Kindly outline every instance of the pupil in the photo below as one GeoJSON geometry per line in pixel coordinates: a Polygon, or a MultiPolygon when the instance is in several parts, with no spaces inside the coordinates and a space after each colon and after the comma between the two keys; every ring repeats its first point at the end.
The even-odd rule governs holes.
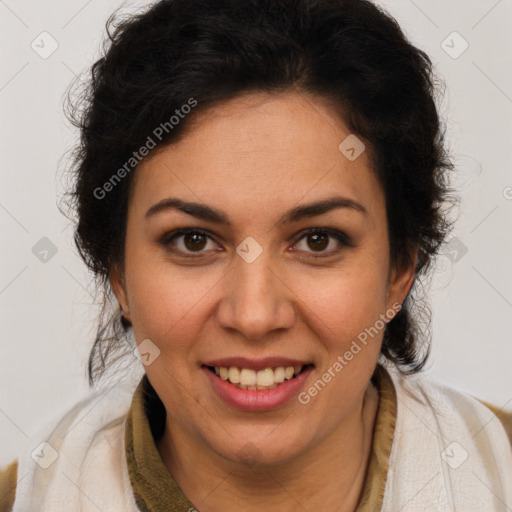
{"type": "Polygon", "coordinates": [[[316,249],[325,249],[326,246],[327,248],[328,243],[327,236],[324,234],[312,234],[314,235],[309,235],[308,240],[313,242],[313,245],[310,245],[311,248],[316,249]]]}

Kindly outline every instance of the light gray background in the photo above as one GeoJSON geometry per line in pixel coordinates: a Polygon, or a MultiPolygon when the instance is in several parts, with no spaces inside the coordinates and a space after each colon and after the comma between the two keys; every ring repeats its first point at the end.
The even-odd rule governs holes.
{"type": "MultiPolygon", "coordinates": [[[[90,279],[72,244],[72,227],[56,208],[57,200],[62,191],[63,156],[71,147],[77,135],[68,125],[62,113],[62,97],[73,76],[94,62],[109,14],[122,4],[117,0],[59,1],[0,0],[0,38],[1,172],[0,207],[1,258],[0,273],[0,466],[14,460],[25,440],[50,418],[65,411],[89,392],[86,376],[86,363],[94,332],[96,310],[92,305],[90,279]],[[50,238],[58,252],[44,264],[31,250],[42,237],[50,238]],[[58,42],[58,49],[45,60],[31,48],[31,42],[50,49],[48,38],[41,44],[43,30],[58,42]]],[[[510,53],[512,46],[512,0],[414,0],[380,2],[391,11],[412,41],[429,54],[448,87],[441,109],[447,120],[448,139],[458,165],[461,205],[453,249],[441,257],[431,293],[433,318],[433,351],[427,371],[437,379],[507,409],[512,409],[512,285],[512,214],[511,142],[512,84],[510,53]],[[462,55],[454,59],[442,48],[442,42],[452,54],[461,50],[463,42],[453,31],[458,32],[470,46],[462,55]]]]}

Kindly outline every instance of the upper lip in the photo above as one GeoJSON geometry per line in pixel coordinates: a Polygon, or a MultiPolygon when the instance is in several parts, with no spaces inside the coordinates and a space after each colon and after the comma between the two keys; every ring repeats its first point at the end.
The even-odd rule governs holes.
{"type": "Polygon", "coordinates": [[[313,363],[306,361],[302,361],[294,359],[278,357],[268,357],[260,359],[252,359],[244,357],[231,357],[213,360],[202,363],[206,366],[217,367],[234,367],[252,369],[256,371],[268,368],[285,367],[294,366],[292,367],[304,366],[313,363]]]}

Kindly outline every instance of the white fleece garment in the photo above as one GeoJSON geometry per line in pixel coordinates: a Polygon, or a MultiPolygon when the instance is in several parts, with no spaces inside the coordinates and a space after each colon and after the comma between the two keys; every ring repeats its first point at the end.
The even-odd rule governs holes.
{"type": "MultiPolygon", "coordinates": [[[[397,418],[390,458],[382,512],[503,512],[512,510],[512,450],[503,426],[488,408],[470,396],[433,382],[422,374],[404,378],[387,366],[397,393],[397,418]]],[[[126,461],[124,441],[125,420],[137,382],[119,384],[105,391],[96,392],[78,404],[64,416],[48,425],[32,438],[20,460],[14,512],[139,512],[133,497],[126,461]],[[58,453],[57,459],[46,469],[42,467],[52,460],[53,449],[58,453]],[[49,443],[38,450],[33,458],[30,453],[43,442],[49,443]]]]}

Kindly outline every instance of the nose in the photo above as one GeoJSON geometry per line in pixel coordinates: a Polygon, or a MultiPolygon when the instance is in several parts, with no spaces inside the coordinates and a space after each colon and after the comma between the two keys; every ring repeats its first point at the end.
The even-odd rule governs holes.
{"type": "Polygon", "coordinates": [[[217,310],[217,316],[221,327],[238,331],[247,339],[254,340],[261,340],[269,333],[276,330],[290,328],[295,320],[295,309],[293,303],[293,293],[276,270],[269,267],[269,260],[264,251],[253,263],[248,263],[241,258],[234,262],[234,268],[226,275],[224,283],[224,293],[217,310]]]}

